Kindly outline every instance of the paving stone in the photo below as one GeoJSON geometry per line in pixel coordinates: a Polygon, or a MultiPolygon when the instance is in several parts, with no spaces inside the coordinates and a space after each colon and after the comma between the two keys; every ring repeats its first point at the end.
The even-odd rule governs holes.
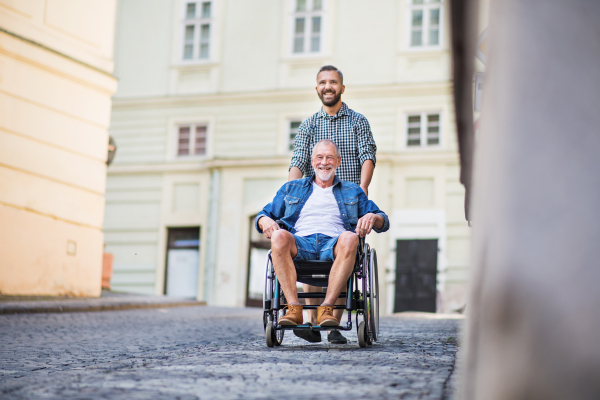
{"type": "Polygon", "coordinates": [[[171,398],[188,399],[274,399],[283,397],[291,399],[329,399],[335,396],[347,399],[452,399],[455,389],[453,374],[457,350],[456,339],[462,321],[453,319],[381,318],[381,339],[365,349],[359,348],[355,330],[343,333],[349,340],[347,345],[329,345],[323,332],[324,342],[308,343],[288,332],[281,347],[268,348],[265,343],[260,309],[185,307],[164,309],[41,314],[0,315],[0,399],[102,399],[171,398]]]}

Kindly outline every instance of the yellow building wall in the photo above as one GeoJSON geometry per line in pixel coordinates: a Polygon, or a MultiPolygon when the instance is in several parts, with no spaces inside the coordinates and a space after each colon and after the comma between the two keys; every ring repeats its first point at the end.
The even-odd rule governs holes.
{"type": "Polygon", "coordinates": [[[112,75],[112,48],[115,7],[115,0],[96,0],[83,3],[75,0],[0,0],[0,293],[6,295],[55,295],[98,296],[100,292],[103,240],[102,228],[103,224],[107,146],[112,94],[116,91],[116,80],[112,75]]]}

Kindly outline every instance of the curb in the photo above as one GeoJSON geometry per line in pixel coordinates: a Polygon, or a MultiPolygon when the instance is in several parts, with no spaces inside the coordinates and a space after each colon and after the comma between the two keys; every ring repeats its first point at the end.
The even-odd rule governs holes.
{"type": "Polygon", "coordinates": [[[206,302],[186,301],[181,302],[147,303],[120,303],[116,304],[80,305],[74,304],[70,305],[62,304],[64,305],[33,306],[29,307],[20,305],[0,305],[0,315],[15,314],[46,313],[88,312],[105,311],[112,311],[136,309],[168,308],[177,307],[202,306],[206,306],[206,302]]]}

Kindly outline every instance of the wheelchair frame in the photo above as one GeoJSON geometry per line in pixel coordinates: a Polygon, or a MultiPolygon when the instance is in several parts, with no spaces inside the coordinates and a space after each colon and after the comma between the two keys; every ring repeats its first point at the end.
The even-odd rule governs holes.
{"type": "MultiPolygon", "coordinates": [[[[348,320],[345,326],[314,326],[309,323],[296,326],[282,326],[277,323],[278,319],[284,315],[285,298],[274,270],[270,250],[267,256],[265,279],[265,285],[263,295],[263,320],[266,342],[268,347],[281,346],[285,331],[294,329],[319,331],[340,330],[348,331],[352,330],[352,311],[356,312],[357,333],[359,346],[363,348],[378,340],[379,334],[379,295],[376,251],[365,242],[364,238],[360,238],[354,268],[346,286],[347,290],[341,293],[338,298],[346,298],[346,305],[335,305],[335,309],[347,309],[348,320]],[[363,316],[359,324],[359,315],[363,316]]],[[[294,262],[295,266],[301,265],[329,271],[333,262],[329,261],[301,261],[294,262]]],[[[329,276],[329,272],[323,273],[297,276],[297,281],[302,282],[307,279],[323,279],[326,287],[329,276]]],[[[325,298],[326,293],[314,292],[302,293],[298,293],[298,298],[325,298]]],[[[316,309],[317,305],[304,305],[303,309],[316,309]]]]}

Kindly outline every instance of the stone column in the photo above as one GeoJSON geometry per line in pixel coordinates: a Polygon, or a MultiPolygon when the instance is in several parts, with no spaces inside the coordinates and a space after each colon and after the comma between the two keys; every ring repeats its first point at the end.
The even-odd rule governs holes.
{"type": "Polygon", "coordinates": [[[600,181],[600,2],[596,0],[502,0],[492,2],[489,32],[489,56],[480,135],[477,139],[474,166],[472,279],[468,315],[467,355],[463,361],[461,399],[502,399],[600,399],[600,181]]]}

